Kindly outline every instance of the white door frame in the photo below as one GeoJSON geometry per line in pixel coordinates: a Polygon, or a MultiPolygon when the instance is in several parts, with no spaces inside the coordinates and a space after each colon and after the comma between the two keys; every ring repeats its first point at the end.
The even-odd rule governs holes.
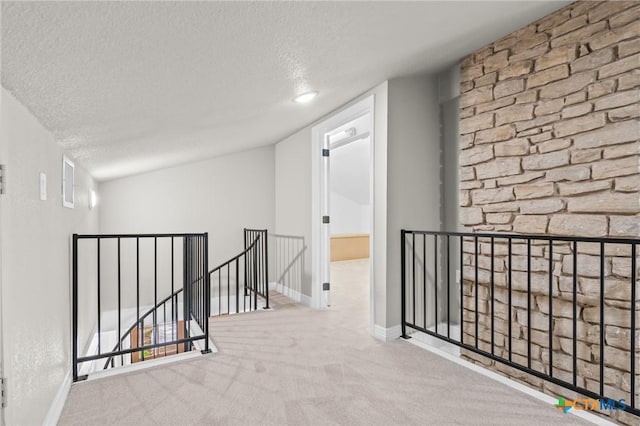
{"type": "Polygon", "coordinates": [[[329,243],[329,237],[327,232],[323,232],[322,216],[327,207],[325,204],[328,197],[323,187],[327,177],[324,173],[328,172],[323,163],[322,148],[325,142],[324,135],[334,129],[365,114],[369,113],[371,118],[369,131],[370,138],[370,194],[371,198],[369,243],[370,247],[370,281],[369,285],[370,301],[370,320],[371,330],[374,330],[375,307],[374,270],[375,259],[374,242],[374,207],[375,203],[374,178],[374,166],[375,142],[374,125],[375,121],[374,110],[374,95],[371,95],[343,109],[312,128],[312,147],[311,151],[312,193],[311,224],[312,232],[310,245],[311,249],[312,305],[315,308],[326,308],[326,301],[323,296],[322,285],[326,277],[326,268],[330,261],[326,247],[329,243]]]}
{"type": "MultiPolygon", "coordinates": [[[[3,207],[5,195],[0,193],[0,377],[4,377],[4,352],[3,337],[4,333],[3,326],[3,312],[5,311],[3,308],[3,296],[2,298],[3,290],[3,261],[2,235],[4,231],[3,226],[3,207]]],[[[4,408],[0,408],[0,426],[4,426],[5,424],[4,408]]],[[[0,161],[4,161],[2,157],[0,157],[0,161]]],[[[5,179],[4,175],[1,179],[5,179]]]]}

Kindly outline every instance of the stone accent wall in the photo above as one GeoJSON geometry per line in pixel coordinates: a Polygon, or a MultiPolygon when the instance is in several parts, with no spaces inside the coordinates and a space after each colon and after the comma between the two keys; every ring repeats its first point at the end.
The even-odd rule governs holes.
{"type": "MultiPolygon", "coordinates": [[[[460,186],[461,222],[468,230],[557,235],[640,237],[640,4],[636,2],[576,2],[483,48],[464,59],[461,68],[460,129],[460,186]]],[[[502,355],[506,349],[507,321],[511,316],[514,361],[526,363],[526,244],[514,240],[512,266],[514,288],[512,312],[506,310],[506,241],[495,241],[495,292],[490,293],[490,243],[482,238],[479,244],[479,337],[482,348],[488,349],[490,300],[495,303],[494,349],[502,355]]],[[[631,276],[629,246],[610,246],[605,253],[606,299],[605,394],[629,401],[631,276]]],[[[599,244],[583,244],[578,246],[578,385],[597,391],[599,387],[597,367],[599,358],[599,244]]],[[[553,364],[555,376],[570,380],[573,361],[571,342],[573,309],[572,247],[560,243],[553,251],[552,268],[553,308],[553,364]]],[[[545,241],[532,243],[532,368],[548,372],[549,247],[545,241]]],[[[475,338],[475,247],[471,241],[464,244],[465,321],[465,340],[475,338]]],[[[555,395],[571,396],[566,390],[468,353],[467,356],[555,395]]],[[[639,419],[615,413],[619,421],[633,423],[639,419]]]]}

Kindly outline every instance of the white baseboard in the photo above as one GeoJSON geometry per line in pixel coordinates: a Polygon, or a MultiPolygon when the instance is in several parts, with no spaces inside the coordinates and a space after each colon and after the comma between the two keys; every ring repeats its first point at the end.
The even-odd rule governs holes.
{"type": "MultiPolygon", "coordinates": [[[[429,335],[425,333],[408,328],[407,333],[416,341],[448,353],[455,356],[460,356],[460,350],[459,346],[447,342],[443,340],[429,335]]],[[[446,336],[448,331],[451,338],[455,340],[460,340],[460,327],[456,324],[451,324],[448,329],[446,323],[440,323],[438,326],[438,331],[441,335],[446,336]]],[[[435,327],[431,325],[428,329],[435,332],[435,327]]]]}
{"type": "MultiPolygon", "coordinates": [[[[193,359],[212,354],[203,354],[198,350],[196,350],[159,358],[142,362],[99,371],[89,375],[85,382],[99,380],[105,378],[129,373],[163,365],[171,364],[193,359]]],[[[82,384],[84,382],[76,382],[82,384]]]]}
{"type": "Polygon", "coordinates": [[[65,377],[58,390],[53,400],[45,418],[42,424],[47,426],[52,425],[54,426],[57,425],[61,415],[70,390],[72,380],[71,377],[71,371],[69,371],[65,377]]]}
{"type": "Polygon", "coordinates": [[[387,328],[385,328],[376,324],[374,328],[374,337],[378,339],[386,342],[397,339],[401,336],[402,332],[401,325],[398,325],[387,328]]]}
{"type": "Polygon", "coordinates": [[[306,306],[311,307],[312,305],[312,298],[296,290],[286,287],[279,283],[275,282],[269,282],[269,289],[276,291],[293,300],[306,306]]]}

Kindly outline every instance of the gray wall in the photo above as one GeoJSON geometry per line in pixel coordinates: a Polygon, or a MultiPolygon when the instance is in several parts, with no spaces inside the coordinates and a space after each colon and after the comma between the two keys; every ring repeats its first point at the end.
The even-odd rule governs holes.
{"type": "MultiPolygon", "coordinates": [[[[274,213],[275,188],[274,159],[274,146],[260,148],[111,181],[100,184],[99,192],[101,209],[100,233],[162,233],[209,232],[209,263],[210,269],[243,251],[243,227],[273,230],[275,226],[274,213]]],[[[153,302],[153,258],[149,259],[145,257],[141,260],[142,304],[153,302]]],[[[123,271],[135,272],[135,244],[125,247],[123,271]]],[[[115,285],[105,285],[104,308],[114,308],[117,302],[115,285]]],[[[168,264],[170,259],[170,241],[159,243],[159,250],[166,255],[165,261],[158,264],[168,264]]],[[[166,274],[162,274],[162,293],[159,298],[170,294],[170,282],[166,274]]],[[[117,283],[116,278],[108,276],[116,270],[112,268],[104,270],[104,283],[117,283]]],[[[146,246],[145,254],[153,253],[152,241],[140,243],[146,246]]],[[[134,306],[136,298],[128,298],[127,306],[134,306]]],[[[112,256],[115,250],[109,250],[112,256]]]]}
{"type": "MultiPolygon", "coordinates": [[[[459,208],[459,124],[459,66],[457,65],[452,68],[438,75],[438,79],[440,107],[442,165],[442,178],[441,195],[442,229],[446,231],[460,231],[459,208]]],[[[459,287],[456,279],[459,269],[459,239],[451,237],[448,252],[450,263],[449,275],[451,279],[450,286],[451,293],[450,306],[451,318],[454,322],[459,320],[459,287]]],[[[440,253],[443,260],[441,264],[442,277],[446,277],[446,253],[440,253]]],[[[440,316],[441,321],[445,321],[444,312],[440,316]]],[[[442,247],[446,246],[443,240],[442,247]]]]}
{"type": "Polygon", "coordinates": [[[440,131],[437,77],[433,76],[418,76],[394,79],[389,81],[388,120],[388,133],[387,244],[387,267],[386,328],[401,324],[401,288],[400,229],[427,230],[439,230],[441,226],[440,207],[440,131]]]}
{"type": "MultiPolygon", "coordinates": [[[[76,201],[74,209],[63,208],[61,192],[62,157],[64,152],[55,142],[53,135],[45,129],[27,109],[5,90],[1,88],[0,163],[8,165],[7,194],[0,197],[2,240],[2,320],[4,375],[9,378],[8,387],[9,402],[5,412],[7,424],[42,424],[51,404],[70,371],[71,333],[70,303],[71,297],[70,272],[70,238],[73,233],[94,233],[98,231],[99,209],[88,210],[88,190],[97,186],[91,177],[76,163],[75,191],[76,201]],[[39,172],[46,172],[48,180],[48,201],[39,201],[39,172]]],[[[91,318],[85,318],[88,327],[80,332],[87,335],[92,327],[91,318]]],[[[85,297],[94,297],[89,291],[85,297]]]]}
{"type": "Polygon", "coordinates": [[[297,272],[295,279],[290,281],[293,290],[310,297],[312,293],[311,288],[311,252],[310,248],[311,230],[311,128],[308,126],[277,144],[275,148],[275,233],[280,235],[277,245],[287,248],[283,251],[276,251],[276,262],[283,267],[294,266],[297,272]],[[293,244],[285,240],[303,238],[303,244],[293,244]],[[304,250],[304,254],[300,257],[300,250],[304,250]]]}
{"type": "Polygon", "coordinates": [[[458,128],[459,116],[459,98],[460,94],[459,73],[459,66],[457,65],[443,72],[438,75],[438,84],[440,111],[442,162],[442,188],[441,192],[442,198],[441,202],[442,206],[443,229],[447,231],[456,231],[460,230],[459,217],[459,178],[458,174],[459,158],[459,132],[458,128]]]}

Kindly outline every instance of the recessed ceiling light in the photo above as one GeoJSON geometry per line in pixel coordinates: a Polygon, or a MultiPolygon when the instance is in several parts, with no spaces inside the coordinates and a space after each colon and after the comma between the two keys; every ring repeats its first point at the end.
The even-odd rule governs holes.
{"type": "Polygon", "coordinates": [[[294,102],[299,103],[307,103],[314,99],[318,94],[318,92],[316,91],[311,91],[313,92],[309,92],[296,96],[293,100],[294,102]]]}

